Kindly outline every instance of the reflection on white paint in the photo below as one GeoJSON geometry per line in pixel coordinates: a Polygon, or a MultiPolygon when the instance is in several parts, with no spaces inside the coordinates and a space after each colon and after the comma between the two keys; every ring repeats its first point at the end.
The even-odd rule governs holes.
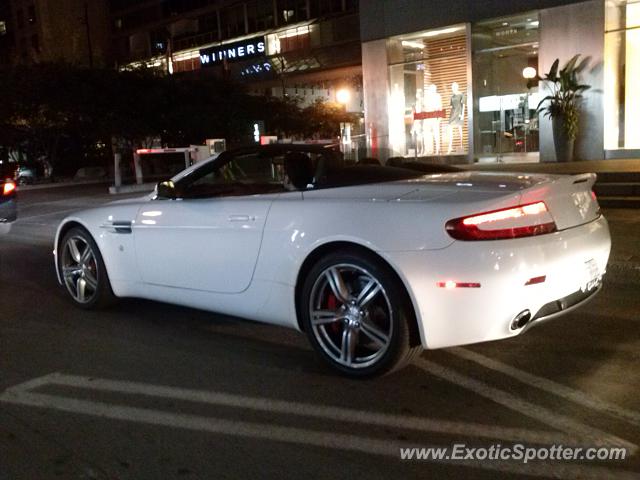
{"type": "Polygon", "coordinates": [[[142,215],[146,217],[157,217],[162,215],[162,212],[160,211],[144,211],[142,215]]]}

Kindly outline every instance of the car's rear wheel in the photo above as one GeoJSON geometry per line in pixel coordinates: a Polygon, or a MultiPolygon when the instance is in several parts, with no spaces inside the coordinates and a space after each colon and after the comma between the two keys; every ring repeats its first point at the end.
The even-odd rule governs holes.
{"type": "Polygon", "coordinates": [[[69,297],[75,305],[87,309],[105,307],[112,303],[114,299],[104,263],[98,247],[89,233],[81,228],[73,228],[64,236],[59,245],[58,254],[58,267],[64,286],[69,297]]]}
{"type": "Polygon", "coordinates": [[[328,364],[342,373],[354,377],[366,377],[388,373],[405,365],[422,347],[412,345],[411,329],[415,324],[413,313],[406,294],[398,279],[376,257],[357,251],[328,254],[314,265],[305,279],[301,293],[300,310],[304,328],[313,347],[328,364]]]}

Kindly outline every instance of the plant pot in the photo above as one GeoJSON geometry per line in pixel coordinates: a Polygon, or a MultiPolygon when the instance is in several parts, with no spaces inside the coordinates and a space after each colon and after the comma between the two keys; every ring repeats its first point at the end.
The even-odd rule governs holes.
{"type": "Polygon", "coordinates": [[[552,122],[553,137],[556,156],[556,161],[561,162],[569,162],[573,161],[575,140],[568,137],[565,131],[564,124],[564,117],[553,117],[552,122]]]}

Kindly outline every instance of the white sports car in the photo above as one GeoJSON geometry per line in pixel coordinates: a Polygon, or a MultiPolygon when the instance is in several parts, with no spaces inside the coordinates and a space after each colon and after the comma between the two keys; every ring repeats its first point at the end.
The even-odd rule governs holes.
{"type": "Polygon", "coordinates": [[[115,297],[137,297],[213,311],[303,330],[320,356],[338,371],[355,377],[386,373],[408,362],[417,351],[513,337],[535,324],[581,306],[599,290],[610,252],[610,233],[592,190],[595,174],[569,176],[470,172],[434,165],[412,165],[424,171],[375,165],[343,166],[339,153],[327,146],[275,145],[226,153],[190,168],[158,186],[153,194],[139,199],[119,201],[71,215],[60,224],[55,241],[55,265],[59,281],[75,304],[86,309],[106,305],[115,297]]]}

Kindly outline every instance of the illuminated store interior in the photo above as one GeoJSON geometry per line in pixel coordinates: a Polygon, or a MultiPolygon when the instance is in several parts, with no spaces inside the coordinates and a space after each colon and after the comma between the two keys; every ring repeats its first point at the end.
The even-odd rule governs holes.
{"type": "Polygon", "coordinates": [[[606,0],[605,48],[605,149],[610,150],[640,149],[640,89],[638,88],[640,76],[640,1],[636,0],[625,1],[615,0],[606,0]]]}

